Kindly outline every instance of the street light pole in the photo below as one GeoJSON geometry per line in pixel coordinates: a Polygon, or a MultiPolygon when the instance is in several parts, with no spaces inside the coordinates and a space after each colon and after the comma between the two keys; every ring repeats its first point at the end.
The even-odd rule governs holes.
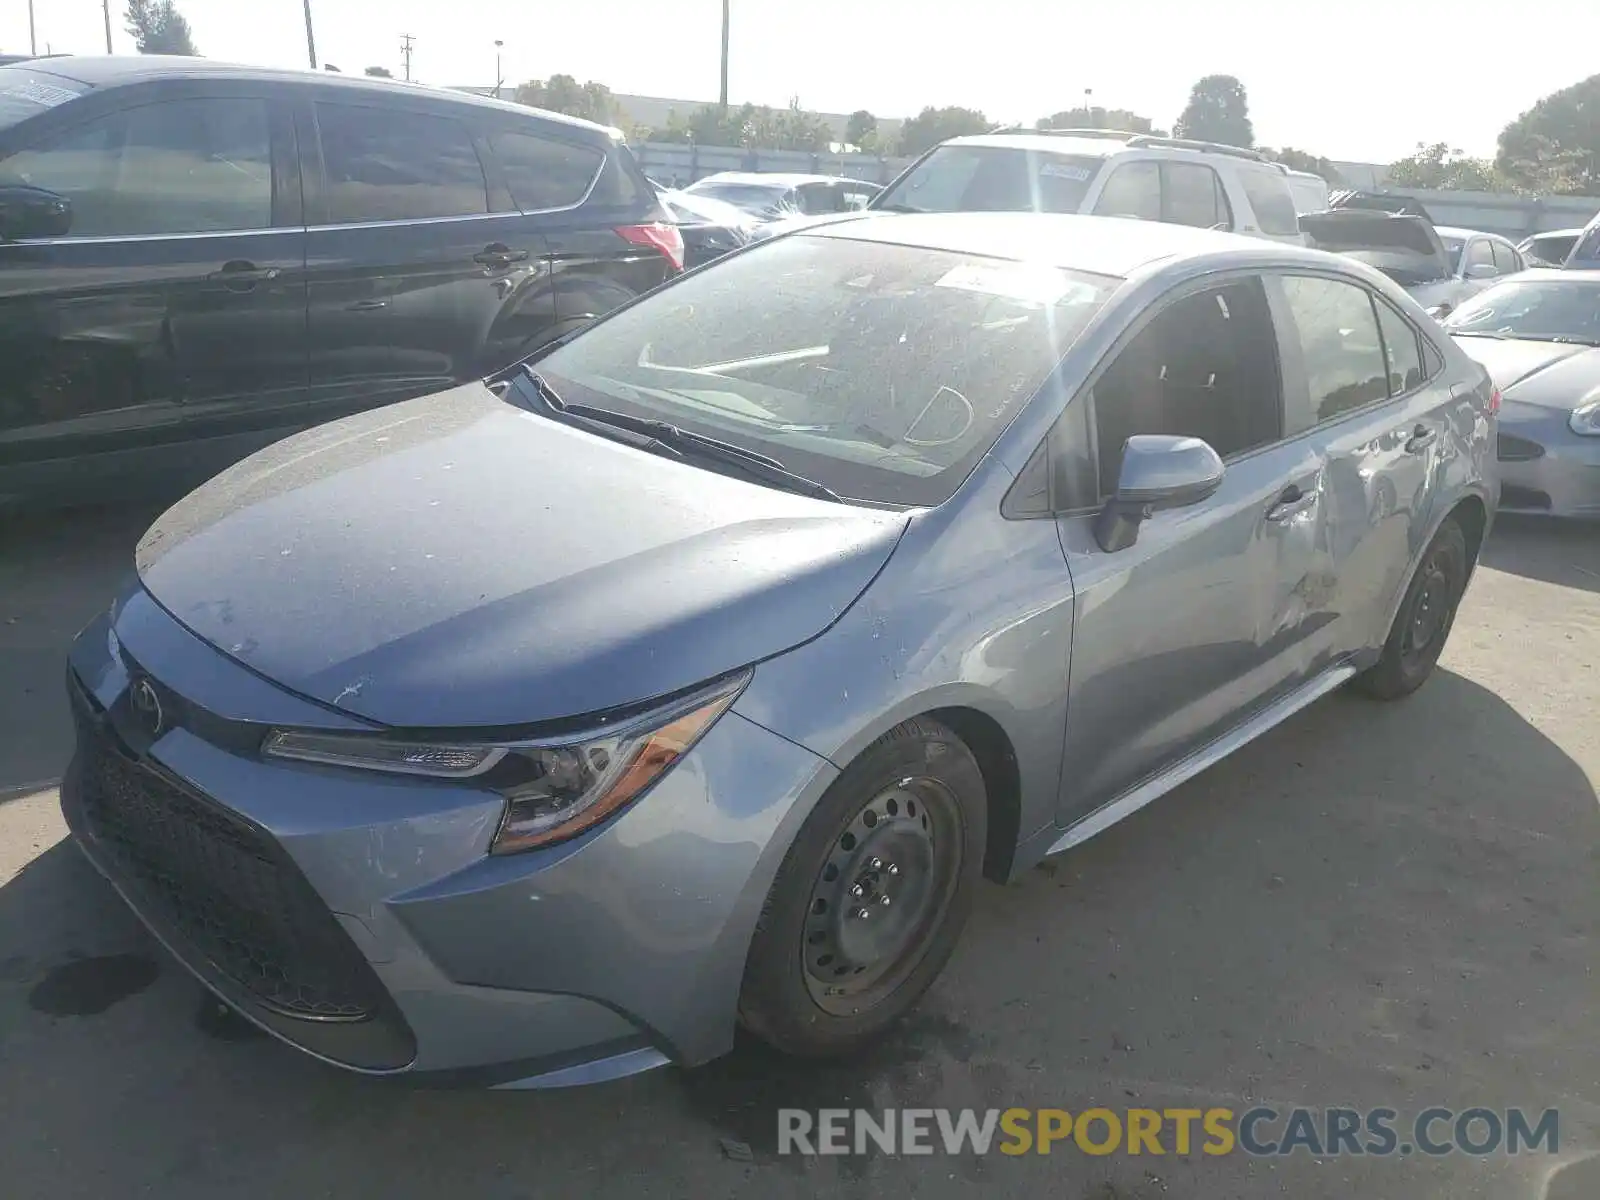
{"type": "Polygon", "coordinates": [[[303,0],[305,27],[309,64],[314,71],[318,66],[314,42],[311,6],[311,0],[303,0]]]}
{"type": "Polygon", "coordinates": [[[28,16],[29,20],[30,52],[31,55],[37,55],[37,48],[34,7],[33,0],[28,0],[28,16]]]}
{"type": "Polygon", "coordinates": [[[730,4],[730,0],[722,0],[721,55],[721,62],[719,104],[724,111],[727,107],[729,100],[729,89],[728,85],[729,73],[730,4]]]}
{"type": "Polygon", "coordinates": [[[501,99],[501,89],[503,84],[502,61],[501,52],[504,42],[497,38],[494,43],[496,50],[495,59],[496,63],[495,74],[494,98],[501,99]]]}
{"type": "Polygon", "coordinates": [[[113,54],[112,31],[110,9],[110,0],[103,0],[103,9],[106,50],[108,55],[113,54]]]}

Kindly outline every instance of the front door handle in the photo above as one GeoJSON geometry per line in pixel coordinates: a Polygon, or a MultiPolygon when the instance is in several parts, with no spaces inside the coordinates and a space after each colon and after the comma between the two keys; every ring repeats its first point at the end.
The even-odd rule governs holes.
{"type": "Polygon", "coordinates": [[[1434,444],[1438,435],[1437,430],[1419,423],[1412,430],[1412,435],[1405,445],[1406,452],[1410,454],[1416,454],[1421,452],[1434,444]]]}
{"type": "Polygon", "coordinates": [[[1266,520],[1275,523],[1284,523],[1309,510],[1315,505],[1319,497],[1319,492],[1316,486],[1303,490],[1296,484],[1290,484],[1278,497],[1266,513],[1266,520]]]}
{"type": "Polygon", "coordinates": [[[526,260],[529,256],[528,251],[523,249],[512,249],[503,244],[492,243],[474,256],[474,261],[485,266],[502,267],[526,260]]]}

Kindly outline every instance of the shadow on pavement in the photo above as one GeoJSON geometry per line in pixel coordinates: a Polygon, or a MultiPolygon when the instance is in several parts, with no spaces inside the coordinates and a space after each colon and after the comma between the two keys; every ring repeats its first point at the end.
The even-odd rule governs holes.
{"type": "Polygon", "coordinates": [[[1567,522],[1504,514],[1497,517],[1495,527],[1482,552],[1481,563],[1487,567],[1527,578],[1593,592],[1600,592],[1600,522],[1567,522]]]}
{"type": "Polygon", "coordinates": [[[1561,1107],[1563,1149],[1596,1143],[1600,1054],[1592,1033],[1598,811],[1592,783],[1563,751],[1489,690],[1443,671],[1407,702],[1384,706],[1337,694],[1133,818],[1008,888],[987,888],[951,968],[909,1022],[861,1062],[800,1065],[749,1044],[695,1072],[669,1070],[594,1089],[556,1093],[431,1092],[344,1076],[218,1019],[184,971],[154,947],[78,853],[61,844],[0,888],[0,1126],[6,1129],[8,1193],[61,1196],[154,1190],[166,1198],[379,1195],[390,1197],[573,1195],[880,1195],[885,1185],[931,1197],[969,1195],[975,1183],[1003,1196],[1295,1195],[1299,1197],[1522,1195],[1531,1161],[1315,1159],[1054,1157],[776,1159],[778,1107],[1054,1106],[1385,1105],[1411,1114],[1428,1105],[1561,1107]]]}
{"type": "Polygon", "coordinates": [[[63,681],[67,648],[78,630],[109,604],[120,581],[132,570],[132,552],[141,534],[161,511],[160,503],[0,517],[0,801],[55,784],[71,750],[71,730],[63,681]]]}

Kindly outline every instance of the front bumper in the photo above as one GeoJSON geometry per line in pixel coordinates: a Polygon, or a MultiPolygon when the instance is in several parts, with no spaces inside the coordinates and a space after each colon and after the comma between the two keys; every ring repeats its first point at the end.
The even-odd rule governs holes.
{"type": "Polygon", "coordinates": [[[270,686],[183,629],[141,591],[133,591],[112,623],[102,617],[74,645],[69,683],[78,720],[78,749],[62,789],[63,808],[78,844],[164,944],[217,995],[271,1034],[327,1062],[359,1072],[503,1086],[549,1086],[614,1077],[670,1061],[694,1065],[730,1048],[745,949],[792,827],[835,772],[826,762],[730,711],[652,791],[610,821],[568,843],[522,855],[490,858],[485,851],[502,812],[500,797],[467,787],[262,760],[254,749],[268,724],[349,728],[352,721],[270,686]],[[152,738],[130,699],[130,679],[153,681],[167,726],[152,738]]]}
{"type": "Polygon", "coordinates": [[[1570,431],[1567,412],[1535,408],[1506,400],[1499,422],[1498,465],[1502,486],[1500,512],[1592,519],[1600,519],[1600,438],[1579,436],[1570,431]]]}

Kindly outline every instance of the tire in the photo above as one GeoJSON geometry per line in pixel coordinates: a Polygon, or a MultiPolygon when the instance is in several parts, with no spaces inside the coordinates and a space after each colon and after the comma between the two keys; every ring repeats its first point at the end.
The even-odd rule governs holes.
{"type": "Polygon", "coordinates": [[[1451,630],[1468,575],[1468,559],[1465,536],[1455,517],[1447,517],[1425,552],[1397,612],[1378,663],[1352,680],[1352,686],[1366,696],[1381,700],[1395,700],[1413,693],[1431,675],[1451,630]]]}
{"type": "Polygon", "coordinates": [[[752,1033],[783,1053],[812,1058],[845,1056],[864,1049],[913,1007],[947,963],[969,914],[982,873],[988,798],[981,771],[969,748],[949,729],[929,718],[915,718],[882,735],[840,774],[804,823],[785,856],[759,918],[746,963],[739,1004],[739,1020],[752,1033]]]}

